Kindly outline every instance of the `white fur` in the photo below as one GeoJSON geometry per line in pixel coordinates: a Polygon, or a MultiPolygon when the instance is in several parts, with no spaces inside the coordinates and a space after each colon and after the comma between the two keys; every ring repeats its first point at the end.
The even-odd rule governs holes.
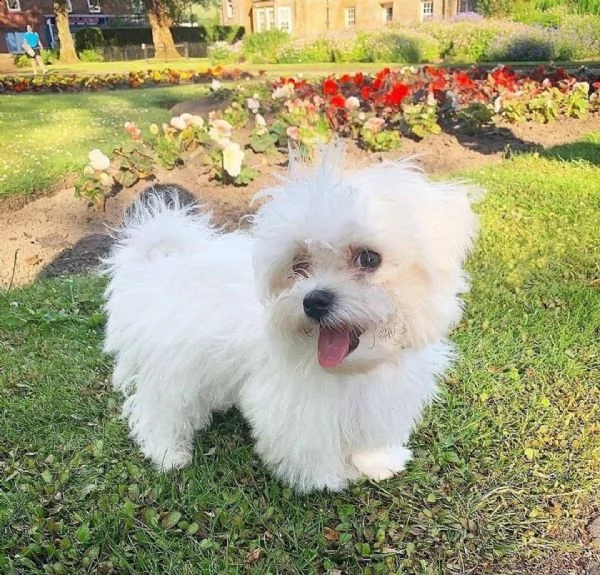
{"type": "Polygon", "coordinates": [[[405,444],[423,406],[435,395],[436,380],[450,364],[453,351],[444,338],[462,315],[459,293],[468,289],[462,265],[472,243],[476,225],[466,186],[431,182],[407,163],[388,163],[344,174],[340,146],[329,146],[312,170],[293,161],[289,176],[279,188],[263,191],[252,233],[221,234],[210,226],[208,217],[180,204],[176,193],[151,195],[132,208],[105,268],[111,280],[106,291],[108,317],[105,350],[115,356],[114,386],[128,397],[123,408],[133,435],[144,453],[162,470],[191,464],[194,432],[209,426],[212,413],[237,404],[252,427],[258,453],[277,477],[302,492],[318,489],[339,490],[363,475],[379,481],[401,471],[411,455],[405,444]],[[336,367],[324,369],[317,360],[318,323],[304,314],[303,297],[314,289],[326,289],[336,295],[336,307],[322,324],[337,329],[356,328],[361,334],[359,346],[336,367]],[[356,269],[354,256],[364,247],[381,253],[381,268],[367,272],[356,269]],[[300,258],[309,266],[303,275],[294,274],[290,267],[300,258]]]}

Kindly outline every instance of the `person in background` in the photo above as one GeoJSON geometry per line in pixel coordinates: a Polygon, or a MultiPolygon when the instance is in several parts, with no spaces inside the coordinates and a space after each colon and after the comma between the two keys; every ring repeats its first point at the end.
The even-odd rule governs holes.
{"type": "Polygon", "coordinates": [[[34,74],[37,74],[38,66],[44,75],[47,72],[41,56],[43,48],[40,38],[37,32],[33,31],[32,25],[27,25],[27,30],[23,37],[23,43],[22,47],[25,52],[31,61],[34,74]]]}

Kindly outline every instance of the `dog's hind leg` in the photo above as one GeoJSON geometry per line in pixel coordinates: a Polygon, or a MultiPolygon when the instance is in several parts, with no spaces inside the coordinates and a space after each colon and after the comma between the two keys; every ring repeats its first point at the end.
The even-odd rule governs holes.
{"type": "Polygon", "coordinates": [[[181,382],[172,387],[161,381],[159,386],[145,380],[125,402],[123,412],[128,419],[132,437],[136,440],[144,454],[161,470],[166,471],[173,468],[182,468],[192,464],[194,432],[208,425],[211,419],[209,409],[196,405],[192,408],[188,399],[182,394],[175,392],[181,388],[181,382]]]}

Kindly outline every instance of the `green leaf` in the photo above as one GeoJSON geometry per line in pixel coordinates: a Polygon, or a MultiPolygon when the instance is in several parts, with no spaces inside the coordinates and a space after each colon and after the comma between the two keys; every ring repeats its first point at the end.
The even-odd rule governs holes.
{"type": "Polygon", "coordinates": [[[89,541],[90,537],[90,530],[88,525],[83,525],[77,529],[75,533],[75,537],[78,542],[81,543],[86,543],[89,541]]]}
{"type": "Polygon", "coordinates": [[[162,519],[161,523],[164,529],[168,529],[172,528],[181,520],[182,514],[177,511],[173,511],[168,514],[162,519]]]}

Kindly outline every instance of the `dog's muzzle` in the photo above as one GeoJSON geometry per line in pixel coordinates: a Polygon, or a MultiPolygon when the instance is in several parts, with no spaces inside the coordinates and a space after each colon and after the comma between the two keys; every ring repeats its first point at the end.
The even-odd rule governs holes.
{"type": "Polygon", "coordinates": [[[335,302],[335,296],[330,290],[318,289],[310,292],[304,297],[303,304],[304,311],[307,316],[317,321],[319,321],[326,317],[330,312],[335,302]]]}

